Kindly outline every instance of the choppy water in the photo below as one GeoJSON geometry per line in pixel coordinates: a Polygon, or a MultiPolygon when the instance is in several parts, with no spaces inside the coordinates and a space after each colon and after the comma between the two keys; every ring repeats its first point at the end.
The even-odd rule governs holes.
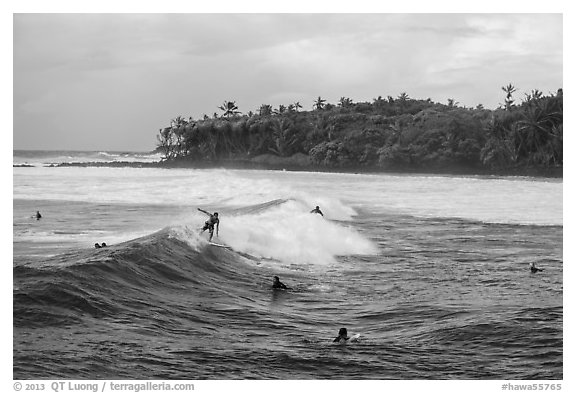
{"type": "Polygon", "coordinates": [[[562,181],[524,178],[485,178],[297,173],[257,171],[128,169],[116,168],[33,168],[14,168],[14,290],[14,378],[235,379],[257,378],[292,379],[563,379],[563,330],[562,181]],[[230,245],[234,250],[212,247],[196,232],[206,218],[195,207],[221,212],[220,242],[230,245]],[[359,342],[342,345],[331,343],[341,326],[362,336],[359,342]],[[293,289],[286,291],[270,289],[274,274],[293,289]],[[534,261],[545,271],[532,275],[527,266],[534,261]],[[308,213],[319,204],[326,217],[308,213]],[[93,249],[94,242],[108,242],[106,249],[93,249]],[[30,217],[37,209],[44,215],[40,221],[30,217]]]}

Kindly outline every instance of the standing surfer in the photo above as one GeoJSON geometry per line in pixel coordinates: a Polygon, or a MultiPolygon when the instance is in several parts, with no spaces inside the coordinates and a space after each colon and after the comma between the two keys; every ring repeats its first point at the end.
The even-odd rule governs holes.
{"type": "Polygon", "coordinates": [[[205,224],[200,233],[202,233],[206,230],[208,229],[210,234],[209,240],[211,243],[213,235],[214,231],[214,226],[216,226],[216,234],[218,237],[219,229],[219,221],[218,214],[219,213],[215,212],[212,214],[202,209],[198,208],[198,210],[209,216],[209,218],[205,223],[205,224]]]}

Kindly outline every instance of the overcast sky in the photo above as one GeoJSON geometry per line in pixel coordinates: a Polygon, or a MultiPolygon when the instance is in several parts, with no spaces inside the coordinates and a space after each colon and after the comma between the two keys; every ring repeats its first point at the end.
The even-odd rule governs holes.
{"type": "Polygon", "coordinates": [[[519,89],[515,96],[518,101],[534,88],[549,93],[563,87],[562,14],[14,14],[14,120],[13,149],[48,149],[148,151],[155,148],[158,129],[169,125],[170,119],[179,115],[197,118],[205,114],[212,115],[225,100],[235,101],[241,112],[256,111],[261,104],[286,105],[298,101],[309,111],[314,99],[319,96],[335,104],[343,96],[359,101],[369,101],[378,96],[396,96],[405,91],[410,97],[446,103],[449,97],[467,106],[497,107],[504,97],[501,87],[511,83],[519,89]]]}

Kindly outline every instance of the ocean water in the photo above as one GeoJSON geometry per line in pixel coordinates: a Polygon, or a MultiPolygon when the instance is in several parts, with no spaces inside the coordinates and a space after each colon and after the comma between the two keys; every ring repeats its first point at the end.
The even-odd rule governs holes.
{"type": "MultiPolygon", "coordinates": [[[[315,173],[306,172],[85,167],[46,167],[60,160],[92,161],[93,153],[57,152],[15,152],[14,163],[34,166],[13,168],[13,373],[15,379],[461,379],[563,379],[563,262],[562,179],[315,173]],[[214,240],[232,249],[211,246],[199,231],[206,218],[197,208],[221,213],[220,232],[214,240]],[[341,327],[361,336],[357,343],[332,343],[341,327]],[[276,274],[291,290],[275,290],[270,287],[276,274]],[[530,274],[529,263],[534,262],[544,271],[530,274]],[[318,204],[325,216],[308,213],[318,204]],[[107,242],[108,247],[96,250],[95,243],[107,242]],[[38,209],[43,218],[32,218],[38,209]]],[[[126,161],[139,159],[124,152],[126,161]]]]}

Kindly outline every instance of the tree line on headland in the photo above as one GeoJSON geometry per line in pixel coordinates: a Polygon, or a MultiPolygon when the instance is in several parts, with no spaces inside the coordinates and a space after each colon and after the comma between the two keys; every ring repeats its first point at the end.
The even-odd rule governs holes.
{"type": "Polygon", "coordinates": [[[503,103],[495,110],[486,109],[481,105],[470,109],[450,98],[446,104],[437,103],[429,99],[411,99],[406,92],[397,97],[377,97],[371,102],[356,102],[343,96],[336,105],[318,97],[309,111],[303,111],[300,102],[274,107],[265,103],[256,111],[242,114],[234,101],[225,101],[219,108],[221,112],[198,119],[178,117],[171,120],[170,126],[159,130],[156,150],[162,153],[164,165],[201,167],[225,165],[230,166],[319,170],[463,172],[493,173],[531,169],[542,170],[555,170],[561,174],[563,162],[563,89],[545,96],[541,91],[533,90],[519,102],[514,99],[515,87],[511,84],[503,87],[503,103]]]}

